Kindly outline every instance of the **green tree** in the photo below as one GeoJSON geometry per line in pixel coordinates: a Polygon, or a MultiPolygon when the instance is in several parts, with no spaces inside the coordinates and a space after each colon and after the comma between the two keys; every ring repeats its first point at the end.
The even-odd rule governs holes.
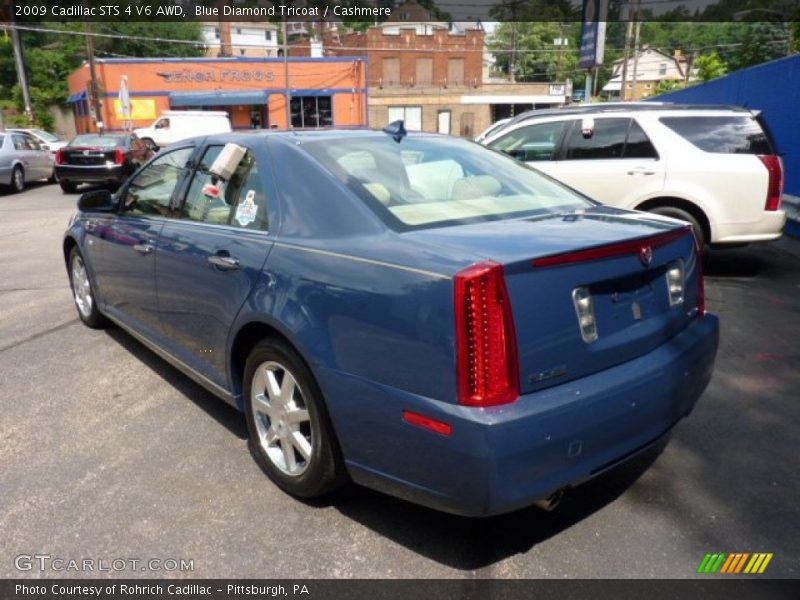
{"type": "Polygon", "coordinates": [[[579,23],[541,22],[520,22],[516,23],[500,23],[488,47],[495,52],[497,69],[506,74],[510,74],[511,52],[516,35],[516,81],[521,82],[553,81],[571,79],[578,85],[583,82],[584,72],[578,67],[579,23]],[[556,46],[553,41],[560,38],[569,40],[567,46],[556,46]]]}
{"type": "Polygon", "coordinates": [[[697,78],[701,81],[708,81],[723,76],[727,72],[727,68],[716,52],[711,52],[713,53],[698,56],[694,62],[694,66],[697,70],[697,78]]]}

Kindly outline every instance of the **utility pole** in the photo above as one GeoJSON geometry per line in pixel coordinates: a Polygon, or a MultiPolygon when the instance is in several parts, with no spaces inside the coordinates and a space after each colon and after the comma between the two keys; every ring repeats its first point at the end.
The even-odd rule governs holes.
{"type": "Polygon", "coordinates": [[[23,99],[24,111],[29,124],[33,124],[33,114],[30,96],[24,62],[22,45],[19,34],[14,24],[13,15],[13,10],[9,7],[10,30],[15,61],[15,67],[18,80],[22,93],[23,99]]]}
{"type": "Polygon", "coordinates": [[[84,27],[86,36],[86,49],[90,72],[90,98],[91,106],[95,116],[95,125],[99,132],[102,133],[104,126],[103,118],[100,110],[99,89],[97,78],[95,62],[93,38],[91,34],[91,27],[89,21],[84,21],[84,27]]]}
{"type": "Polygon", "coordinates": [[[628,16],[625,41],[623,60],[620,95],[620,100],[624,102],[626,100],[628,63],[630,56],[630,50],[633,26],[631,6],[629,3],[628,16]]]}
{"type": "Polygon", "coordinates": [[[632,91],[632,100],[637,100],[637,92],[636,85],[637,87],[638,65],[639,44],[640,28],[641,22],[637,20],[635,26],[635,30],[633,50],[634,55],[633,62],[632,91]]]}

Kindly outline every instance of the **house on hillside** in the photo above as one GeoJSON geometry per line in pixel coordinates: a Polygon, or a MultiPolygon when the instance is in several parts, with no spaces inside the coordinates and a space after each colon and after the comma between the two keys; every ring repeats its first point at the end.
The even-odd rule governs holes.
{"type": "Polygon", "coordinates": [[[683,55],[681,51],[677,50],[671,55],[655,48],[644,46],[640,50],[637,56],[632,56],[628,59],[625,94],[621,92],[624,59],[619,59],[613,63],[612,77],[602,89],[602,95],[609,100],[638,100],[646,98],[654,94],[658,84],[663,81],[685,82],[692,79],[691,68],[688,57],[683,55]]]}

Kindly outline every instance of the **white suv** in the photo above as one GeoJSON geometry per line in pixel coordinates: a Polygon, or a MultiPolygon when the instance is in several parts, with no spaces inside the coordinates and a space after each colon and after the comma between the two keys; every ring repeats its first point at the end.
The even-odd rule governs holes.
{"type": "Polygon", "coordinates": [[[554,110],[533,111],[519,115],[481,142],[489,147],[509,154],[558,179],[600,202],[622,208],[643,210],[677,218],[692,223],[700,244],[737,244],[778,239],[781,235],[786,217],[780,207],[783,179],[782,165],[756,115],[742,108],[722,106],[679,105],[647,103],[598,105],[554,110]]]}

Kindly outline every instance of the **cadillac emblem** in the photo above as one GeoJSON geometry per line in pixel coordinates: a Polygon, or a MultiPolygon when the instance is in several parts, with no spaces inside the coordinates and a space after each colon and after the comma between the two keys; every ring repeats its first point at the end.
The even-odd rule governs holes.
{"type": "Polygon", "coordinates": [[[640,260],[643,266],[647,267],[652,263],[653,257],[653,251],[651,246],[644,246],[640,249],[639,256],[640,260]]]}

